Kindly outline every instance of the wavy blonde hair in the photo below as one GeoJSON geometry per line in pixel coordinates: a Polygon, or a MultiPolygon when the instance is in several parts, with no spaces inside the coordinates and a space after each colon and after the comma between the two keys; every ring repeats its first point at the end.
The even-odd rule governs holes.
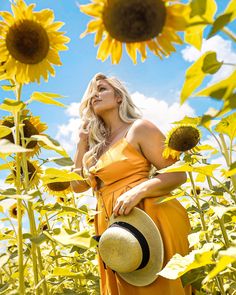
{"type": "Polygon", "coordinates": [[[93,112],[91,105],[91,100],[94,96],[97,90],[97,81],[101,80],[105,80],[114,90],[117,96],[121,97],[122,101],[119,105],[119,116],[122,121],[127,123],[131,123],[138,119],[142,117],[141,111],[136,107],[131,98],[128,92],[124,86],[117,78],[113,77],[108,77],[101,73],[97,73],[91,80],[85,92],[80,105],[79,111],[82,122],[88,122],[88,124],[85,131],[89,131],[89,151],[84,154],[83,161],[83,166],[85,169],[96,163],[97,159],[101,154],[107,142],[107,140],[110,134],[110,130],[106,127],[103,120],[93,112]]]}

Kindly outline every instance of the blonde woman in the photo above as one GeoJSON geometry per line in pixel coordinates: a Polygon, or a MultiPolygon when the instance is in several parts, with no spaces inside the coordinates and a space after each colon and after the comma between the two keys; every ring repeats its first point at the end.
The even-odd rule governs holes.
{"type": "MultiPolygon", "coordinates": [[[[148,178],[151,165],[161,169],[174,163],[172,159],[163,159],[162,154],[165,138],[159,129],[149,121],[141,119],[141,115],[124,86],[118,79],[100,74],[96,74],[90,82],[82,100],[80,108],[80,116],[84,123],[79,134],[80,139],[78,143],[74,161],[75,165],[74,171],[84,176],[85,181],[72,181],[71,186],[75,192],[82,192],[92,187],[97,198],[97,209],[99,213],[96,215],[95,224],[96,234],[101,235],[108,227],[109,219],[112,214],[116,216],[128,215],[135,206],[139,207],[149,215],[157,226],[162,236],[164,247],[164,266],[175,253],[185,255],[189,252],[187,237],[190,230],[190,226],[186,211],[176,199],[160,204],[155,203],[158,197],[168,194],[186,181],[185,173],[173,173],[159,174],[152,178],[148,178]]],[[[140,287],[129,284],[102,262],[100,257],[99,262],[101,281],[101,294],[108,295],[144,295],[148,294],[163,295],[184,295],[191,294],[190,287],[184,288],[180,279],[170,280],[160,276],[151,284],[140,287]]]]}

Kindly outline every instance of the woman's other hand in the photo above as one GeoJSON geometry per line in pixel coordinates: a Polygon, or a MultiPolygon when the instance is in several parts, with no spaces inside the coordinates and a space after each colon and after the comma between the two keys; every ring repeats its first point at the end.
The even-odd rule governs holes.
{"type": "Polygon", "coordinates": [[[117,198],[113,211],[115,217],[121,215],[128,215],[131,211],[143,198],[142,192],[139,188],[139,186],[136,186],[121,195],[117,198]]]}

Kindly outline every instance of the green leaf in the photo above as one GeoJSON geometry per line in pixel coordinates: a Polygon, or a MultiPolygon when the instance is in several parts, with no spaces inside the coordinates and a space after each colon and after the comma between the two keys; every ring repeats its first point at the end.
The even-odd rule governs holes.
{"type": "Polygon", "coordinates": [[[199,50],[201,50],[204,29],[205,29],[207,25],[213,22],[215,13],[217,9],[217,6],[215,0],[193,0],[195,1],[191,1],[191,7],[192,11],[191,11],[187,29],[185,31],[185,42],[193,46],[199,50]]]}
{"type": "Polygon", "coordinates": [[[179,161],[163,169],[156,171],[159,173],[181,172],[194,172],[209,176],[213,176],[213,171],[221,165],[219,164],[214,164],[198,165],[200,164],[192,165],[192,167],[189,163],[185,163],[184,161],[179,161]]]}
{"type": "Polygon", "coordinates": [[[202,117],[190,117],[186,116],[181,120],[173,122],[173,124],[188,124],[199,125],[201,118],[202,117]]]}
{"type": "Polygon", "coordinates": [[[69,157],[65,157],[61,158],[53,158],[49,160],[52,161],[56,163],[57,165],[64,166],[72,166],[74,164],[73,160],[69,157]]]}
{"type": "Polygon", "coordinates": [[[6,136],[12,132],[11,130],[12,129],[6,126],[0,125],[0,138],[5,137],[6,136]]]}
{"type": "Polygon", "coordinates": [[[39,245],[48,240],[48,237],[43,233],[35,237],[32,237],[30,238],[31,242],[37,245],[39,245]]]}
{"type": "Polygon", "coordinates": [[[204,73],[213,74],[217,72],[221,67],[223,63],[224,62],[219,62],[216,57],[216,52],[211,52],[207,55],[206,55],[203,61],[202,70],[204,73]]]}
{"type": "Polygon", "coordinates": [[[236,261],[236,248],[234,245],[226,250],[220,251],[219,254],[220,258],[216,265],[216,266],[207,276],[204,280],[203,283],[204,284],[213,278],[219,273],[225,269],[230,264],[236,261]]]}
{"type": "Polygon", "coordinates": [[[50,277],[53,276],[61,276],[66,277],[68,276],[73,277],[75,276],[81,278],[79,279],[84,279],[85,277],[83,273],[81,272],[75,273],[71,271],[71,267],[69,266],[65,266],[63,267],[54,267],[52,275],[50,275],[50,277]]]}
{"type": "Polygon", "coordinates": [[[41,102],[45,104],[52,104],[57,106],[66,107],[65,105],[59,102],[52,98],[60,98],[64,97],[58,94],[43,92],[34,92],[30,98],[30,101],[37,101],[41,102]]]}
{"type": "Polygon", "coordinates": [[[67,153],[60,145],[57,141],[53,139],[48,135],[44,135],[40,134],[41,135],[32,135],[31,138],[36,139],[38,141],[44,143],[42,144],[41,144],[43,148],[56,151],[56,152],[60,154],[64,157],[69,157],[67,153]]]}
{"type": "Polygon", "coordinates": [[[206,1],[192,0],[190,3],[191,12],[190,15],[191,18],[197,15],[201,15],[200,16],[205,14],[206,10],[206,6],[207,2],[206,1]]]}
{"type": "Polygon", "coordinates": [[[229,170],[228,171],[224,170],[222,170],[223,174],[227,177],[230,177],[236,174],[236,162],[233,162],[230,166],[229,170]]]}
{"type": "Polygon", "coordinates": [[[0,194],[0,200],[5,199],[19,199],[26,200],[30,200],[34,199],[34,197],[30,195],[25,194],[23,195],[16,195],[18,194],[12,195],[0,194]]]}
{"type": "Polygon", "coordinates": [[[91,244],[91,237],[89,233],[89,231],[85,230],[86,231],[77,232],[73,234],[68,234],[68,233],[63,227],[60,231],[60,234],[56,235],[50,235],[48,232],[44,232],[44,234],[48,236],[50,239],[55,241],[65,246],[75,246],[79,247],[83,249],[89,249],[91,244]]]}
{"type": "Polygon", "coordinates": [[[235,138],[236,134],[236,113],[234,113],[224,118],[222,118],[220,122],[216,125],[215,130],[216,131],[220,133],[227,134],[230,138],[232,141],[235,138]]]}
{"type": "Polygon", "coordinates": [[[230,22],[231,22],[232,17],[233,13],[228,13],[221,15],[217,17],[213,24],[211,29],[207,37],[207,39],[211,38],[213,36],[220,30],[230,22]]]}
{"type": "Polygon", "coordinates": [[[68,172],[70,171],[63,169],[65,170],[54,168],[48,168],[44,171],[44,175],[41,178],[44,184],[56,182],[63,182],[77,180],[83,180],[83,178],[81,176],[74,172],[68,172]]]}
{"type": "Polygon", "coordinates": [[[14,91],[16,89],[16,85],[2,85],[1,88],[5,91],[14,91]]]}
{"type": "Polygon", "coordinates": [[[7,154],[16,153],[20,153],[32,151],[32,149],[27,149],[23,147],[12,143],[8,140],[4,139],[0,139],[0,153],[7,154]]]}
{"type": "Polygon", "coordinates": [[[184,257],[179,254],[175,254],[170,260],[164,268],[158,274],[166,278],[171,279],[176,279],[192,269],[195,269],[209,264],[213,264],[215,263],[213,259],[212,258],[213,253],[214,255],[214,250],[204,249],[208,247],[206,247],[199,250],[194,250],[184,257]]]}
{"type": "Polygon", "coordinates": [[[236,86],[236,69],[230,76],[225,79],[218,82],[210,86],[203,89],[194,95],[199,96],[209,96],[213,98],[221,100],[221,99],[225,100],[229,98],[232,94],[236,86]]]}
{"type": "Polygon", "coordinates": [[[236,17],[236,0],[231,0],[228,4],[228,5],[223,13],[224,14],[231,14],[231,18],[230,21],[232,22],[236,17]]]}
{"type": "Polygon", "coordinates": [[[13,113],[13,114],[20,111],[21,110],[25,108],[25,104],[22,102],[21,101],[19,102],[15,100],[6,98],[0,106],[0,109],[13,113]]]}
{"type": "Polygon", "coordinates": [[[206,75],[207,74],[202,71],[203,64],[206,57],[207,56],[210,54],[212,54],[212,51],[209,51],[204,54],[188,68],[185,75],[185,79],[181,93],[180,98],[181,96],[181,104],[183,104],[187,99],[194,91],[196,88],[200,86],[202,82],[206,75]]]}

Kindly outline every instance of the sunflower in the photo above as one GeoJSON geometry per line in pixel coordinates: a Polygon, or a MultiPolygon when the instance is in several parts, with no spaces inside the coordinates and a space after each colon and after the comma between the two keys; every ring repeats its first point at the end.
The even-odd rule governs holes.
{"type": "MultiPolygon", "coordinates": [[[[9,215],[13,218],[17,219],[17,203],[14,203],[9,209],[9,215]]],[[[23,215],[25,211],[24,207],[23,206],[22,204],[21,207],[21,214],[23,215]]]]}
{"type": "Polygon", "coordinates": [[[163,152],[163,157],[167,159],[167,158],[171,157],[174,159],[179,159],[179,157],[182,152],[193,151],[197,144],[199,143],[200,139],[200,132],[198,128],[194,125],[188,124],[180,124],[169,131],[165,141],[165,148],[163,152]]]}
{"type": "MultiPolygon", "coordinates": [[[[35,161],[29,161],[28,159],[27,163],[28,177],[29,181],[28,188],[33,188],[37,186],[38,186],[40,179],[40,175],[43,172],[39,165],[38,161],[34,160],[35,161]]],[[[6,177],[6,183],[15,183],[16,175],[16,163],[15,165],[14,163],[12,173],[6,177]]],[[[24,181],[24,175],[22,167],[21,168],[21,182],[23,185],[24,181]]]]}
{"type": "Polygon", "coordinates": [[[48,78],[48,71],[53,76],[55,75],[55,71],[51,64],[57,65],[61,65],[61,63],[58,51],[69,49],[64,44],[69,42],[69,38],[63,35],[65,32],[58,32],[64,23],[60,22],[54,22],[54,14],[52,10],[46,9],[36,12],[33,11],[35,4],[30,4],[29,6],[22,0],[15,0],[11,5],[13,15],[6,11],[0,12],[3,21],[0,22],[0,62],[4,63],[3,67],[6,72],[7,77],[11,78],[19,83],[40,82],[41,75],[47,82],[48,78]]]}
{"type": "Polygon", "coordinates": [[[68,194],[72,192],[69,180],[64,182],[53,182],[45,184],[44,187],[45,192],[48,192],[50,195],[57,196],[59,197],[57,199],[58,203],[64,203],[69,201],[70,203],[71,199],[67,197],[67,193],[68,194]]]}
{"type": "MultiPolygon", "coordinates": [[[[32,135],[36,135],[40,134],[47,129],[47,125],[46,124],[41,122],[39,116],[27,116],[23,114],[21,121],[23,128],[24,137],[27,141],[32,135]]],[[[31,149],[33,149],[33,151],[28,152],[25,154],[29,157],[39,153],[40,149],[40,146],[38,142],[34,140],[27,142],[26,144],[26,148],[31,149]]],[[[0,121],[0,125],[6,126],[10,128],[14,127],[14,120],[13,116],[9,116],[4,118],[4,119],[0,121]]],[[[14,144],[14,140],[13,133],[9,134],[3,138],[7,139],[14,144]]],[[[22,145],[22,139],[20,135],[20,145],[22,145]]],[[[24,113],[27,114],[27,112],[24,113]]]]}
{"type": "Polygon", "coordinates": [[[146,50],[146,46],[156,55],[162,59],[163,56],[169,56],[175,49],[172,43],[183,44],[182,40],[176,33],[176,31],[184,31],[187,25],[186,20],[189,13],[189,6],[178,3],[169,3],[172,1],[162,0],[99,0],[95,0],[90,4],[80,6],[80,11],[96,19],[89,21],[86,31],[80,35],[83,37],[90,33],[96,33],[95,38],[95,45],[101,43],[96,57],[104,62],[110,54],[113,65],[119,63],[122,55],[122,44],[126,43],[126,51],[135,64],[137,61],[137,51],[140,51],[142,62],[146,59],[147,55],[146,50]]]}
{"type": "Polygon", "coordinates": [[[41,231],[48,230],[48,225],[46,221],[42,221],[41,223],[40,221],[39,228],[41,231]]]}

